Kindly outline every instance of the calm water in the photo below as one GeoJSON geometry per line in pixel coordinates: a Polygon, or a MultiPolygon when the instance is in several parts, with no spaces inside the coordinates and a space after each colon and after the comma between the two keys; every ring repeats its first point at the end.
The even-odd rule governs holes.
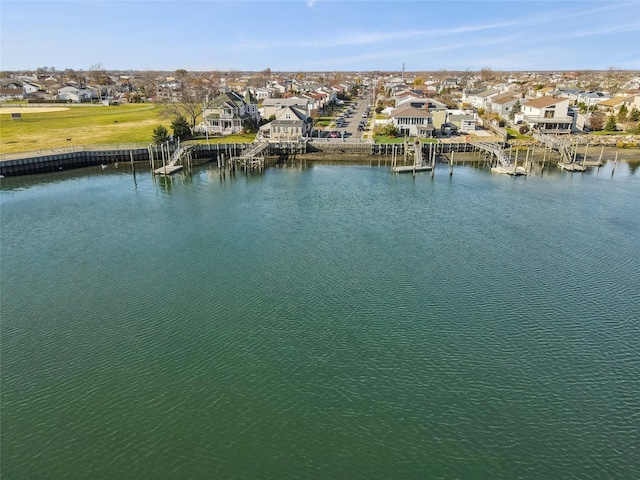
{"type": "Polygon", "coordinates": [[[208,165],[167,185],[153,183],[148,173],[133,178],[128,169],[88,170],[48,176],[3,179],[1,192],[1,471],[3,479],[201,478],[294,479],[481,479],[640,478],[640,172],[619,163],[612,178],[610,163],[598,172],[511,178],[468,167],[457,167],[451,180],[443,167],[436,175],[394,176],[384,167],[316,165],[306,169],[268,169],[263,176],[220,179],[208,165]]]}

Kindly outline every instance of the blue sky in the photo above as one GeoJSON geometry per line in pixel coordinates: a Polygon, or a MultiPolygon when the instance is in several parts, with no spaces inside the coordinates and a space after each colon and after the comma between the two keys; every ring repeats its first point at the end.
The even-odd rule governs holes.
{"type": "Polygon", "coordinates": [[[476,70],[486,67],[496,70],[593,70],[610,68],[640,70],[640,1],[523,1],[519,0],[487,1],[440,0],[390,1],[271,0],[253,1],[187,0],[25,1],[0,0],[0,70],[34,69],[41,67],[88,69],[96,63],[109,70],[168,70],[185,69],[189,71],[227,70],[318,71],[400,71],[404,63],[407,71],[476,70]]]}

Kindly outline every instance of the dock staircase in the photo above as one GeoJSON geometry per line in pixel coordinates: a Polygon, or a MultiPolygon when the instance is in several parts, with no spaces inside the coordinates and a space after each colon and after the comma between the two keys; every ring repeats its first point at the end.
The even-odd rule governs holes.
{"type": "Polygon", "coordinates": [[[497,160],[497,165],[490,170],[495,173],[507,174],[514,176],[526,174],[524,167],[518,167],[502,148],[501,146],[495,143],[487,142],[471,142],[471,145],[494,156],[497,160]]]}
{"type": "Polygon", "coordinates": [[[180,171],[183,169],[183,165],[178,163],[196,146],[192,145],[181,145],[172,152],[166,165],[162,167],[155,169],[154,172],[157,175],[168,176],[180,171]]]}
{"type": "Polygon", "coordinates": [[[564,170],[571,171],[586,171],[585,159],[577,159],[576,155],[572,155],[572,144],[565,138],[556,137],[551,135],[540,133],[538,133],[533,136],[536,140],[542,143],[547,147],[558,152],[560,156],[558,163],[558,167],[564,170]]]}
{"type": "Polygon", "coordinates": [[[495,156],[500,166],[504,167],[508,167],[513,166],[513,162],[500,146],[494,143],[486,142],[471,142],[471,145],[479,149],[491,154],[495,156]]]}
{"type": "Polygon", "coordinates": [[[169,162],[168,161],[167,166],[173,167],[178,163],[187,152],[194,148],[194,145],[181,145],[171,154],[169,162]]]}
{"type": "Polygon", "coordinates": [[[239,156],[233,158],[232,161],[245,170],[252,170],[256,168],[260,169],[264,168],[264,156],[269,147],[269,142],[254,142],[250,147],[239,156]]]}

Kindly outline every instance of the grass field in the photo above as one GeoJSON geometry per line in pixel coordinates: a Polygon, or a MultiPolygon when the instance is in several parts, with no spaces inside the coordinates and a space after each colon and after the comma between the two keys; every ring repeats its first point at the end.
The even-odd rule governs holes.
{"type": "Polygon", "coordinates": [[[9,110],[0,108],[0,153],[9,153],[92,144],[109,144],[142,142],[146,143],[151,141],[154,128],[162,124],[170,133],[171,118],[163,116],[161,106],[154,104],[129,104],[117,106],[103,106],[63,105],[67,109],[60,111],[44,111],[26,108],[21,113],[22,121],[13,121],[9,110]]]}

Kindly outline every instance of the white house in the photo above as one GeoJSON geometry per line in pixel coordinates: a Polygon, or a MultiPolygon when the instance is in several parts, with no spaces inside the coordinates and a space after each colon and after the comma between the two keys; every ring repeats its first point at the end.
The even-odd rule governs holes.
{"type": "Polygon", "coordinates": [[[433,116],[425,108],[417,108],[407,105],[393,110],[390,115],[390,117],[394,125],[399,131],[401,135],[405,135],[417,137],[429,137],[433,136],[434,125],[433,124],[433,116]]]}
{"type": "Polygon", "coordinates": [[[549,97],[542,97],[530,100],[523,104],[522,112],[515,116],[516,122],[521,121],[525,122],[535,129],[541,130],[546,133],[570,133],[575,123],[575,118],[569,114],[569,108],[570,100],[567,98],[549,97]]]}
{"type": "Polygon", "coordinates": [[[487,109],[490,107],[491,98],[500,94],[499,90],[494,89],[490,89],[475,93],[471,93],[463,92],[462,101],[470,104],[474,107],[478,109],[480,108],[487,109]]]}
{"type": "Polygon", "coordinates": [[[597,104],[605,100],[612,98],[612,96],[606,93],[597,91],[592,91],[590,92],[582,92],[578,95],[576,99],[578,103],[585,103],[589,107],[597,104]]]}
{"type": "Polygon", "coordinates": [[[57,96],[58,100],[63,100],[70,101],[75,103],[86,102],[90,101],[98,97],[94,90],[87,88],[76,87],[70,86],[65,86],[58,90],[58,94],[57,96]]]}
{"type": "Polygon", "coordinates": [[[23,88],[25,96],[28,95],[33,94],[37,92],[43,88],[39,85],[34,83],[26,82],[23,84],[23,88]]]}
{"type": "Polygon", "coordinates": [[[254,90],[254,95],[255,97],[258,101],[262,101],[273,96],[272,90],[268,88],[259,87],[254,90]]]}
{"type": "Polygon", "coordinates": [[[507,94],[503,94],[491,98],[490,106],[491,112],[496,114],[503,118],[508,118],[514,106],[517,103],[522,101],[521,95],[507,94]]]}
{"type": "Polygon", "coordinates": [[[455,126],[455,128],[463,132],[472,132],[476,130],[477,118],[475,114],[468,114],[463,111],[459,110],[448,110],[446,117],[446,124],[455,126]]]}

